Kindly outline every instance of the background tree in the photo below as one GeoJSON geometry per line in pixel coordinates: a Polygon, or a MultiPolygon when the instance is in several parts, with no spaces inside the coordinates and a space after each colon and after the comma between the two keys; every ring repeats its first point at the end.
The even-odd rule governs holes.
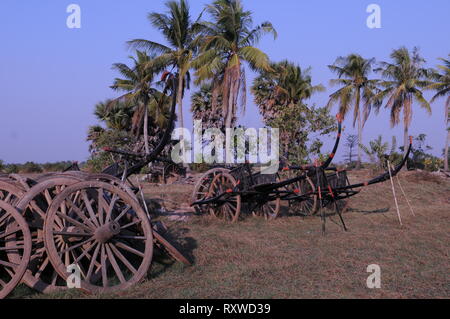
{"type": "Polygon", "coordinates": [[[255,46],[264,34],[271,33],[276,38],[276,31],[270,22],[265,22],[253,29],[252,12],[244,10],[240,0],[217,0],[206,6],[206,11],[210,16],[212,21],[199,22],[200,37],[197,38],[200,44],[201,52],[199,57],[192,63],[196,70],[196,84],[211,82],[213,86],[213,108],[218,107],[218,99],[221,95],[221,107],[226,127],[230,127],[235,123],[239,97],[244,111],[246,102],[246,80],[244,62],[248,64],[253,71],[269,70],[269,57],[255,46]]]}
{"type": "Polygon", "coordinates": [[[151,64],[166,68],[173,67],[177,69],[178,87],[177,99],[178,109],[178,119],[180,127],[184,127],[183,108],[183,99],[185,88],[189,89],[191,63],[196,51],[196,46],[194,41],[196,24],[191,21],[188,2],[183,0],[177,1],[169,1],[164,4],[169,11],[165,14],[155,12],[149,13],[148,19],[153,26],[161,32],[168,44],[166,45],[143,39],[135,39],[128,42],[131,47],[140,49],[144,49],[156,55],[155,59],[151,64]]]}
{"type": "Polygon", "coordinates": [[[313,85],[310,73],[310,68],[303,70],[298,66],[288,61],[283,61],[279,63],[272,63],[270,71],[261,70],[259,77],[254,79],[251,90],[255,98],[255,103],[258,107],[266,125],[279,129],[281,152],[286,159],[292,162],[304,162],[312,156],[320,154],[322,143],[312,134],[325,135],[336,129],[335,122],[326,108],[310,107],[304,103],[316,92],[324,90],[322,85],[313,85]]]}
{"type": "Polygon", "coordinates": [[[220,111],[218,108],[213,108],[212,99],[212,85],[207,83],[201,86],[199,90],[193,93],[191,97],[191,110],[194,120],[201,120],[204,129],[209,128],[218,128],[224,131],[224,121],[220,111]]]}
{"type": "Polygon", "coordinates": [[[109,99],[95,105],[94,115],[101,121],[105,122],[106,126],[109,128],[117,130],[124,130],[129,129],[132,125],[131,119],[133,115],[133,105],[126,101],[121,101],[119,100],[113,103],[111,99],[109,99]]]}
{"type": "Polygon", "coordinates": [[[450,60],[445,59],[441,58],[443,65],[438,65],[439,71],[435,71],[431,74],[431,78],[433,83],[426,87],[437,92],[432,98],[430,102],[433,103],[437,99],[441,97],[446,97],[444,108],[444,119],[447,126],[446,130],[447,130],[445,146],[444,153],[444,170],[447,171],[449,170],[449,152],[450,130],[450,70],[450,60]]]}
{"type": "Polygon", "coordinates": [[[348,164],[352,165],[353,163],[353,152],[354,148],[358,146],[358,136],[356,135],[351,134],[346,137],[346,141],[344,145],[347,147],[348,151],[348,153],[345,158],[348,164]]]}
{"type": "MultiPolygon", "coordinates": [[[[338,75],[338,79],[334,79],[330,81],[330,85],[338,85],[342,87],[331,95],[327,106],[330,107],[335,103],[339,103],[339,112],[344,119],[353,106],[353,128],[358,122],[358,145],[362,145],[362,133],[364,125],[370,113],[371,109],[374,104],[378,104],[374,98],[377,92],[377,80],[369,79],[369,76],[372,71],[372,66],[375,61],[374,59],[365,59],[357,54],[351,54],[345,57],[338,57],[333,65],[328,66],[331,71],[338,75]],[[363,104],[363,108],[361,111],[361,101],[363,104]]],[[[358,146],[358,157],[357,168],[360,168],[361,162],[361,148],[358,146]]]]}
{"type": "MultiPolygon", "coordinates": [[[[123,78],[116,78],[111,88],[117,91],[127,92],[118,98],[111,101],[109,107],[118,107],[118,103],[124,102],[133,105],[133,114],[131,122],[133,132],[136,136],[140,136],[141,131],[143,132],[145,153],[149,154],[148,130],[149,118],[149,108],[151,99],[155,99],[153,94],[156,90],[152,87],[152,83],[155,77],[160,71],[160,66],[156,67],[151,65],[152,57],[141,51],[136,51],[137,57],[130,57],[134,63],[133,68],[121,63],[117,63],[113,65],[113,69],[117,70],[123,78]]],[[[157,103],[153,105],[159,105],[157,103]]]]}
{"type": "Polygon", "coordinates": [[[397,142],[395,136],[392,137],[391,147],[389,147],[389,143],[383,141],[382,135],[379,135],[378,138],[369,142],[369,147],[364,145],[360,145],[362,150],[367,154],[372,162],[377,164],[378,168],[383,169],[387,169],[387,160],[393,165],[397,165],[402,159],[401,155],[396,152],[397,146],[397,142]]]}
{"type": "Polygon", "coordinates": [[[285,60],[278,63],[271,63],[270,71],[263,70],[259,72],[259,76],[254,79],[251,89],[254,96],[255,104],[258,106],[264,122],[267,123],[279,115],[283,108],[299,104],[308,99],[314,94],[326,90],[321,84],[317,85],[312,85],[312,81],[310,73],[311,68],[303,70],[297,65],[291,62],[285,60]]]}
{"type": "Polygon", "coordinates": [[[421,66],[426,62],[419,54],[418,48],[414,48],[411,54],[406,47],[402,47],[391,52],[392,63],[386,62],[381,62],[379,68],[375,71],[381,73],[383,79],[380,83],[382,87],[382,91],[378,93],[376,98],[382,100],[387,99],[385,107],[391,109],[391,126],[393,127],[399,124],[401,120],[400,113],[403,112],[404,138],[404,152],[406,153],[409,143],[409,128],[412,120],[413,110],[413,102],[415,101],[431,115],[431,107],[424,97],[423,93],[420,89],[427,87],[430,83],[427,79],[429,75],[429,71],[421,66]]]}

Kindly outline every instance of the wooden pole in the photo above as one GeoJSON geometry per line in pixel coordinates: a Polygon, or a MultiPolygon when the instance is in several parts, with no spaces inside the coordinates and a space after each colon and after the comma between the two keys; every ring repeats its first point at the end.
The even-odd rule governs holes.
{"type": "Polygon", "coordinates": [[[400,188],[407,203],[413,216],[415,216],[415,215],[412,205],[411,205],[401,184],[398,176],[396,176],[397,181],[400,188]]]}
{"type": "Polygon", "coordinates": [[[402,226],[402,222],[399,208],[395,191],[394,184],[392,178],[392,176],[390,163],[388,160],[388,169],[390,177],[391,184],[394,198],[397,211],[398,218],[401,226],[402,226]]]}

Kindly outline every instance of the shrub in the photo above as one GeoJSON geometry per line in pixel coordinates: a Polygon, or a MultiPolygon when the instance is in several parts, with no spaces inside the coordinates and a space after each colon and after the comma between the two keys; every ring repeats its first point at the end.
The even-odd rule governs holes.
{"type": "Polygon", "coordinates": [[[432,172],[437,171],[442,167],[443,167],[444,162],[442,159],[435,157],[430,156],[424,160],[424,169],[432,172]]]}
{"type": "Polygon", "coordinates": [[[12,174],[19,173],[19,165],[15,164],[6,164],[4,168],[4,172],[8,174],[12,174]]]}
{"type": "Polygon", "coordinates": [[[23,173],[42,173],[43,171],[42,167],[40,165],[33,162],[27,162],[20,167],[20,172],[23,173]]]}

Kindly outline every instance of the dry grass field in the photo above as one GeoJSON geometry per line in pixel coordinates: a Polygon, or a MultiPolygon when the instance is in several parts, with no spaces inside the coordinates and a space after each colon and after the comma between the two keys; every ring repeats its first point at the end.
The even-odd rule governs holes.
{"type": "MultiPolygon", "coordinates": [[[[208,216],[192,216],[186,221],[172,221],[165,217],[160,217],[193,262],[193,266],[188,267],[157,257],[146,281],[129,290],[115,296],[84,295],[74,290],[63,294],[46,295],[36,294],[21,285],[11,297],[28,298],[101,298],[105,297],[126,298],[446,298],[450,297],[450,261],[449,257],[450,239],[450,182],[429,174],[412,172],[402,172],[399,177],[414,209],[415,217],[411,212],[398,187],[397,191],[403,225],[399,224],[389,181],[367,188],[349,201],[349,211],[343,215],[350,231],[344,233],[336,217],[327,218],[327,235],[321,236],[321,219],[314,217],[286,216],[270,222],[251,216],[236,224],[227,224],[213,219],[208,216]],[[378,264],[381,268],[381,289],[367,289],[366,282],[368,275],[366,269],[369,264],[378,264]]],[[[185,185],[147,186],[145,192],[148,199],[163,198],[167,210],[188,201],[193,186],[185,185]]],[[[368,172],[350,173],[350,179],[354,181],[367,178],[368,172]]]]}

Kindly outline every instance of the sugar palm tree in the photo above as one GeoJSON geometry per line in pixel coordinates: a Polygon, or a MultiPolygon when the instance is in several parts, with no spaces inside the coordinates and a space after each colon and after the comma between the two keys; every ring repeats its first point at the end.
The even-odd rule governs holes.
{"type": "Polygon", "coordinates": [[[198,91],[194,92],[191,97],[191,110],[194,120],[201,120],[204,128],[215,128],[224,129],[223,120],[218,109],[214,109],[212,106],[212,88],[211,84],[206,83],[201,86],[198,91]]]}
{"type": "Polygon", "coordinates": [[[325,128],[321,124],[326,117],[319,116],[320,110],[306,105],[305,101],[317,92],[326,90],[322,85],[313,85],[310,73],[310,68],[303,69],[294,63],[285,60],[278,63],[271,63],[270,67],[271,71],[260,71],[260,75],[254,79],[251,89],[255,99],[254,100],[263,118],[264,123],[268,126],[279,128],[280,139],[283,156],[287,159],[292,159],[297,160],[306,156],[306,143],[308,139],[308,134],[312,131],[321,131],[325,128]],[[314,128],[309,124],[314,122],[314,128]]]}
{"type": "MultiPolygon", "coordinates": [[[[437,98],[443,97],[447,99],[444,106],[445,114],[444,120],[447,126],[450,124],[450,60],[445,59],[441,58],[443,65],[439,65],[438,67],[441,72],[435,71],[431,74],[431,78],[433,83],[428,86],[427,85],[427,89],[433,89],[436,93],[432,98],[430,102],[434,102],[437,98]]],[[[449,159],[448,157],[449,149],[450,131],[450,127],[447,127],[447,133],[444,152],[444,170],[447,171],[449,170],[448,163],[449,159]]]]}
{"type": "Polygon", "coordinates": [[[398,125],[401,120],[400,112],[403,112],[404,138],[404,153],[406,154],[409,143],[409,127],[411,123],[413,112],[413,102],[415,101],[430,114],[432,112],[429,102],[425,99],[421,90],[431,84],[427,79],[430,71],[422,67],[425,61],[420,55],[418,48],[414,48],[411,53],[406,47],[402,47],[393,51],[390,56],[393,63],[385,62],[381,62],[379,68],[375,71],[381,73],[383,79],[380,83],[382,90],[378,93],[376,98],[382,100],[387,99],[385,107],[390,109],[391,113],[390,118],[392,127],[398,125]]]}
{"type": "Polygon", "coordinates": [[[235,121],[239,97],[244,111],[246,102],[246,83],[244,61],[248,64],[252,70],[270,70],[269,57],[255,46],[263,35],[270,33],[276,38],[276,31],[270,22],[265,22],[254,28],[251,12],[244,10],[240,0],[217,0],[206,6],[206,11],[213,21],[198,23],[201,36],[198,39],[200,43],[201,53],[195,60],[193,65],[196,70],[196,85],[208,81],[213,85],[213,106],[218,107],[218,96],[222,98],[222,111],[226,127],[231,127],[235,121]]]}
{"type": "Polygon", "coordinates": [[[259,76],[254,79],[251,90],[255,98],[255,104],[258,106],[266,124],[272,119],[280,114],[278,113],[285,107],[296,105],[308,99],[314,94],[326,90],[321,84],[317,85],[312,85],[312,79],[310,74],[311,68],[303,70],[297,65],[291,62],[285,60],[278,63],[272,63],[270,71],[261,70],[259,76]]]}
{"type": "Polygon", "coordinates": [[[119,130],[125,130],[129,129],[131,120],[132,106],[125,101],[118,101],[112,104],[112,100],[108,99],[108,100],[96,104],[94,114],[99,120],[105,122],[107,127],[112,129],[119,130]]]}
{"type": "Polygon", "coordinates": [[[136,136],[140,136],[142,129],[144,138],[144,146],[146,154],[149,154],[148,133],[149,105],[153,97],[152,94],[156,91],[152,87],[152,83],[156,74],[160,72],[160,68],[150,68],[152,57],[141,51],[136,51],[136,57],[131,56],[134,66],[130,67],[122,63],[117,63],[113,65],[113,69],[117,70],[121,74],[123,78],[116,78],[111,88],[117,91],[127,92],[118,98],[111,101],[108,106],[113,107],[119,103],[125,101],[134,105],[132,120],[132,131],[136,136]]]}
{"type": "Polygon", "coordinates": [[[86,141],[90,141],[91,143],[89,146],[89,152],[91,152],[97,149],[98,148],[98,144],[97,142],[99,138],[105,131],[105,130],[102,126],[98,125],[93,125],[88,128],[88,132],[87,136],[86,141]]]}
{"type": "MultiPolygon", "coordinates": [[[[371,107],[380,103],[373,99],[377,92],[377,79],[369,79],[375,59],[366,59],[357,54],[351,54],[345,57],[338,57],[333,65],[328,66],[330,70],[338,76],[338,79],[334,79],[330,81],[330,85],[339,85],[342,87],[332,94],[327,105],[330,108],[334,103],[339,103],[339,112],[343,118],[353,109],[353,128],[358,122],[358,145],[362,144],[362,133],[364,125],[371,111],[371,107]],[[363,104],[361,110],[361,101],[363,104]]],[[[361,147],[358,147],[358,156],[357,169],[361,164],[361,147]]]]}
{"type": "Polygon", "coordinates": [[[191,62],[196,50],[194,39],[196,33],[195,29],[196,23],[191,22],[189,6],[186,0],[181,0],[177,1],[168,1],[165,5],[169,12],[165,14],[154,12],[148,14],[148,19],[153,26],[161,32],[167,43],[167,45],[144,39],[133,39],[127,43],[133,48],[144,49],[154,54],[158,55],[152,63],[160,66],[169,67],[173,67],[177,69],[178,87],[177,97],[178,111],[178,118],[180,127],[184,127],[183,116],[183,97],[185,89],[189,89],[191,62]]]}

